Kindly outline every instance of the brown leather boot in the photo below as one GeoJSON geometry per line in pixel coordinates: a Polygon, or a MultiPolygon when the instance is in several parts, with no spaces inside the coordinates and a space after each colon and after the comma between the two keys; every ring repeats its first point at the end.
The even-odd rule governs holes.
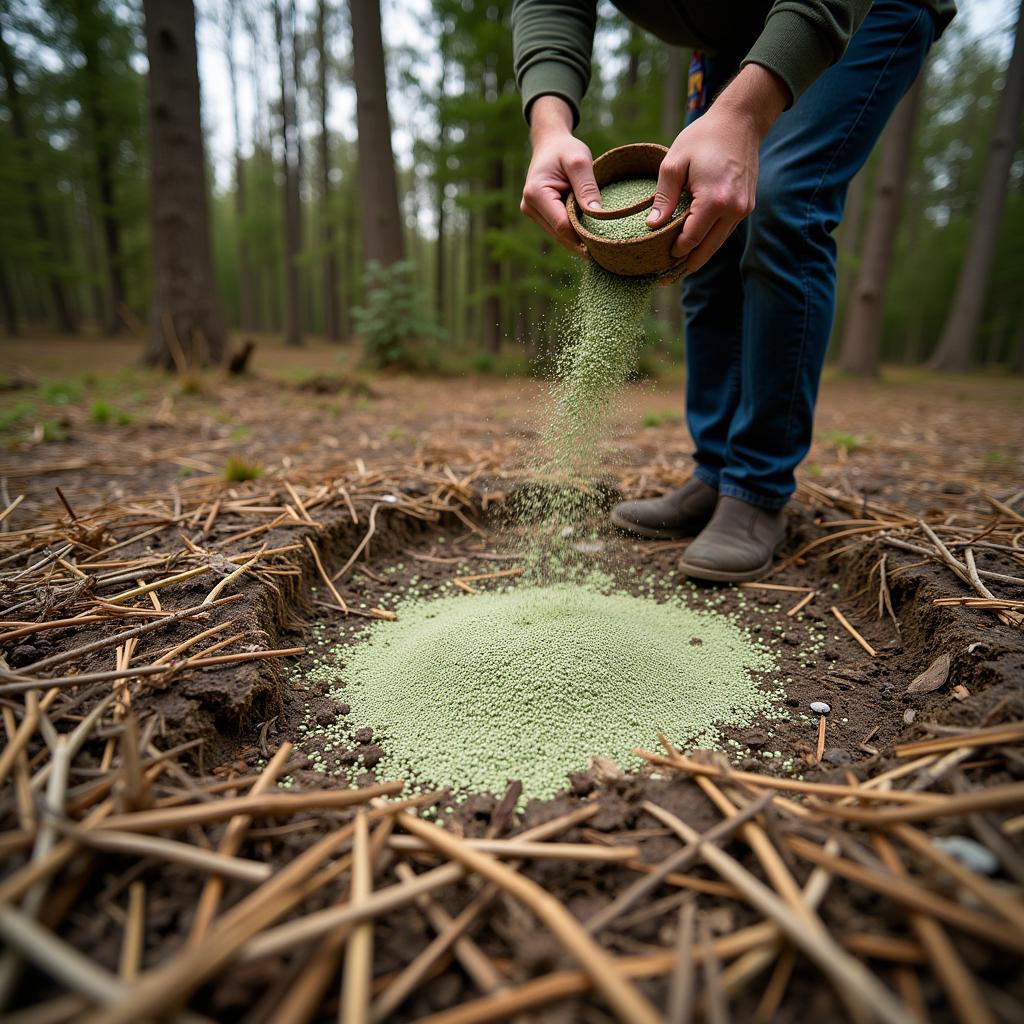
{"type": "Polygon", "coordinates": [[[774,553],[785,538],[786,526],[784,510],[763,509],[733,497],[722,496],[710,521],[684,553],[680,568],[688,577],[717,582],[739,582],[759,579],[772,568],[774,553]]]}
{"type": "Polygon", "coordinates": [[[717,491],[695,478],[691,478],[683,486],[657,498],[626,501],[618,504],[612,509],[610,517],[613,524],[623,530],[648,539],[674,539],[696,536],[709,522],[714,512],[718,498],[717,491]]]}

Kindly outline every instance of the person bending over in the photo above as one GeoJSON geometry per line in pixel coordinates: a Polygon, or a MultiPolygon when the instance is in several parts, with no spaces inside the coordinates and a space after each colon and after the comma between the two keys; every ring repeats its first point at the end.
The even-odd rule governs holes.
{"type": "MultiPolygon", "coordinates": [[[[646,538],[696,537],[685,553],[682,568],[691,577],[717,581],[745,581],[766,574],[785,532],[784,509],[795,488],[795,471],[811,444],[815,403],[835,308],[835,249],[832,233],[841,219],[849,182],[865,162],[889,117],[922,68],[931,45],[955,14],[953,0],[672,0],[661,3],[616,0],[619,11],[669,44],[699,48],[691,64],[687,121],[662,162],[649,226],[671,216],[684,187],[694,196],[672,251],[687,267],[682,283],[687,359],[686,417],[695,445],[695,472],[683,487],[655,499],[622,502],[611,512],[614,524],[646,538]]],[[[516,0],[513,10],[515,67],[533,150],[520,209],[563,245],[581,254],[584,248],[568,222],[563,198],[572,190],[583,209],[601,204],[588,147],[574,135],[590,73],[597,0],[516,0]]]]}

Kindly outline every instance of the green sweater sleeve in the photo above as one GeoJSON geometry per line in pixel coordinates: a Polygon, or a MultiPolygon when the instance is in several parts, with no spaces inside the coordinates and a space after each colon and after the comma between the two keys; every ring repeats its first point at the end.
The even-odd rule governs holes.
{"type": "Polygon", "coordinates": [[[581,102],[590,81],[592,48],[596,21],[596,0],[515,0],[512,13],[515,74],[522,97],[524,115],[528,118],[531,104],[539,95],[557,95],[566,101],[573,110],[574,126],[579,120],[581,102]]]}
{"type": "Polygon", "coordinates": [[[865,18],[871,5],[871,0],[777,0],[770,9],[764,29],[743,61],[744,65],[754,63],[765,67],[781,78],[790,91],[792,104],[830,66],[841,58],[855,30],[865,18]]]}

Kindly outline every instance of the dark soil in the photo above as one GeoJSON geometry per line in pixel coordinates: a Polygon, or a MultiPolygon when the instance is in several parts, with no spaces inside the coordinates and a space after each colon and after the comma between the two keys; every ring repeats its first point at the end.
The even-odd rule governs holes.
{"type": "MultiPolygon", "coordinates": [[[[864,776],[885,769],[893,744],[922,737],[922,721],[965,727],[1024,719],[1024,633],[1000,624],[990,612],[933,605],[933,598],[963,594],[959,582],[941,566],[907,568],[914,557],[868,542],[835,557],[809,559],[774,576],[772,582],[819,591],[799,618],[785,616],[801,594],[745,589],[752,630],[783,629],[779,653],[786,683],[787,720],[732,732],[748,751],[737,766],[774,773],[791,756],[809,780],[864,776]],[[952,658],[948,681],[933,693],[908,695],[907,685],[944,652],[952,658]],[[824,764],[811,766],[818,725],[803,714],[814,699],[831,704],[824,764]],[[887,553],[893,607],[900,627],[877,615],[878,559],[887,553]],[[804,652],[815,622],[828,622],[831,643],[811,665],[804,652]],[[833,603],[880,653],[873,659],[832,618],[833,603]]],[[[469,468],[515,436],[493,459],[502,464],[531,443],[529,419],[497,415],[508,395],[461,382],[449,416],[429,384],[375,384],[375,396],[345,394],[326,434],[323,409],[288,400],[274,410],[278,387],[260,382],[229,388],[223,402],[255,432],[244,442],[230,443],[233,421],[213,420],[198,400],[178,399],[179,421],[132,428],[129,448],[119,452],[74,414],[72,440],[46,449],[19,447],[8,460],[38,516],[52,503],[52,486],[58,482],[79,510],[98,500],[189,486],[177,473],[182,460],[206,460],[214,473],[227,453],[237,451],[264,464],[287,457],[318,464],[363,458],[393,465],[449,462],[469,468]],[[205,416],[206,431],[197,442],[193,427],[205,416]]],[[[916,509],[956,509],[985,487],[1005,490],[1021,477],[1012,429],[1014,407],[986,408],[983,399],[918,398],[927,409],[883,391],[865,406],[856,392],[823,407],[821,434],[807,471],[830,486],[916,509]],[[859,448],[828,434],[869,423],[859,448]]],[[[298,725],[311,701],[319,717],[345,713],[318,688],[304,689],[277,662],[255,662],[190,673],[144,695],[163,746],[201,738],[192,774],[249,774],[286,739],[299,740],[298,725]]],[[[433,524],[392,511],[381,516],[366,558],[345,578],[345,594],[352,604],[372,606],[417,575],[420,587],[446,593],[461,561],[471,561],[480,573],[515,563],[489,556],[507,553],[451,515],[433,524]]],[[[639,844],[643,861],[658,862],[679,846],[640,806],[650,798],[702,830],[721,817],[694,784],[681,778],[609,778],[607,772],[582,772],[555,801],[531,804],[504,832],[513,833],[593,799],[601,810],[586,826],[610,842],[639,844]]],[[[302,575],[282,579],[278,592],[252,580],[243,585],[244,600],[214,610],[209,625],[232,618],[270,648],[310,641],[316,622],[328,644],[356,642],[367,621],[323,612],[313,560],[304,551],[295,558],[302,575]]],[[[113,856],[86,879],[60,935],[110,969],[117,969],[125,889],[138,872],[113,856]]],[[[606,468],[632,497],[677,485],[687,471],[686,438],[677,422],[621,434],[606,468]]],[[[219,1021],[272,1021],[276,998],[308,954],[303,948],[291,958],[232,969],[191,1004],[219,1021]]],[[[474,938],[512,981],[520,982],[568,965],[527,913],[500,899],[474,938]]],[[[143,865],[147,889],[145,966],[155,965],[180,949],[200,890],[196,873],[170,866],[154,872],[143,865]]],[[[539,861],[523,869],[585,919],[637,877],[627,869],[539,861]]],[[[909,927],[903,910],[854,885],[834,884],[820,912],[834,935],[867,931],[906,938],[909,927]]],[[[677,890],[666,884],[601,935],[606,946],[625,955],[663,949],[673,941],[677,890]]],[[[978,976],[999,1018],[1011,1021],[1024,1003],[1024,978],[1017,962],[957,933],[957,949],[978,976]]],[[[241,855],[283,864],[348,815],[320,815],[283,826],[257,822],[241,855]]],[[[404,967],[433,936],[418,910],[390,914],[376,929],[375,969],[379,978],[404,967]]],[[[834,993],[800,960],[777,1021],[835,1020],[834,993]]],[[[413,1020],[478,994],[459,967],[448,967],[420,987],[395,1020],[413,1020]]],[[[617,572],[627,586],[641,574],[665,575],[678,561],[681,545],[624,541],[617,548],[617,572]]],[[[337,514],[316,537],[329,571],[342,564],[366,529],[337,514]]],[[[23,666],[100,635],[81,628],[68,640],[45,634],[5,651],[11,666],[23,666]]],[[[756,919],[742,902],[698,893],[698,903],[717,934],[730,932],[756,919]]],[[[485,833],[497,802],[490,796],[475,796],[452,813],[451,827],[469,836],[485,833]]],[[[557,1022],[607,1021],[609,1017],[596,998],[570,1001],[529,1019],[557,1022]]],[[[784,558],[823,533],[812,501],[794,507],[784,558]]],[[[972,771],[975,785],[998,784],[1024,774],[1020,759],[972,771]]],[[[373,776],[374,738],[363,736],[351,769],[363,781],[373,776]]],[[[931,975],[923,973],[924,994],[936,1022],[953,1018],[931,975]]],[[[980,567],[1020,575],[1020,564],[1005,554],[978,551],[980,567]]],[[[290,770],[296,786],[348,784],[308,771],[298,756],[290,770]]],[[[732,1006],[734,1020],[750,1020],[762,985],[759,979],[732,1006]]],[[[21,996],[32,1001],[56,994],[50,981],[32,975],[21,996]]],[[[174,591],[180,606],[202,600],[210,585],[196,581],[174,591]]],[[[474,889],[467,883],[437,897],[454,915],[474,889]]],[[[123,554],[180,546],[171,529],[123,554]]],[[[210,549],[242,526],[225,517],[203,541],[210,549]]],[[[184,624],[159,635],[167,649],[196,631],[184,624]]],[[[265,536],[270,545],[294,542],[299,532],[282,528],[265,536]]],[[[309,911],[341,897],[338,886],[322,891],[309,911]]],[[[666,982],[639,983],[662,1006],[666,982]]],[[[495,497],[512,486],[496,479],[477,489],[495,497]]],[[[83,671],[109,666],[109,653],[75,666],[83,671]]],[[[720,591],[726,611],[737,608],[740,591],[720,591]]],[[[642,401],[655,410],[676,400],[662,393],[642,401]]],[[[192,839],[215,846],[221,831],[209,828],[192,839]]],[[[102,686],[83,696],[77,714],[108,690],[102,686]]],[[[336,1019],[336,1004],[326,1003],[320,1019],[336,1019]]],[[[792,867],[802,883],[808,868],[798,861],[792,867]]],[[[697,867],[692,874],[712,882],[711,873],[697,867]]],[[[300,677],[313,652],[295,664],[300,677]]],[[[228,886],[228,902],[244,891],[228,886]]],[[[1004,596],[1024,596],[1003,585],[1004,596]]]]}

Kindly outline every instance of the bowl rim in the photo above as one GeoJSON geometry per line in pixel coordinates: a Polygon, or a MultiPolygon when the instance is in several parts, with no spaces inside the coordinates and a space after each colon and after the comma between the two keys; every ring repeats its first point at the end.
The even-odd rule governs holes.
{"type": "MultiPolygon", "coordinates": [[[[660,228],[649,231],[647,234],[628,239],[612,239],[592,232],[583,225],[574,193],[570,190],[566,200],[566,207],[570,222],[581,238],[612,246],[628,246],[646,242],[652,239],[660,237],[678,225],[688,213],[688,208],[683,210],[660,228]]],[[[641,147],[661,150],[664,156],[669,152],[668,148],[658,143],[631,143],[608,150],[595,159],[595,163],[620,151],[641,147]]],[[[621,216],[630,216],[624,212],[621,216]]],[[[620,178],[613,180],[624,180],[620,178]]]]}

